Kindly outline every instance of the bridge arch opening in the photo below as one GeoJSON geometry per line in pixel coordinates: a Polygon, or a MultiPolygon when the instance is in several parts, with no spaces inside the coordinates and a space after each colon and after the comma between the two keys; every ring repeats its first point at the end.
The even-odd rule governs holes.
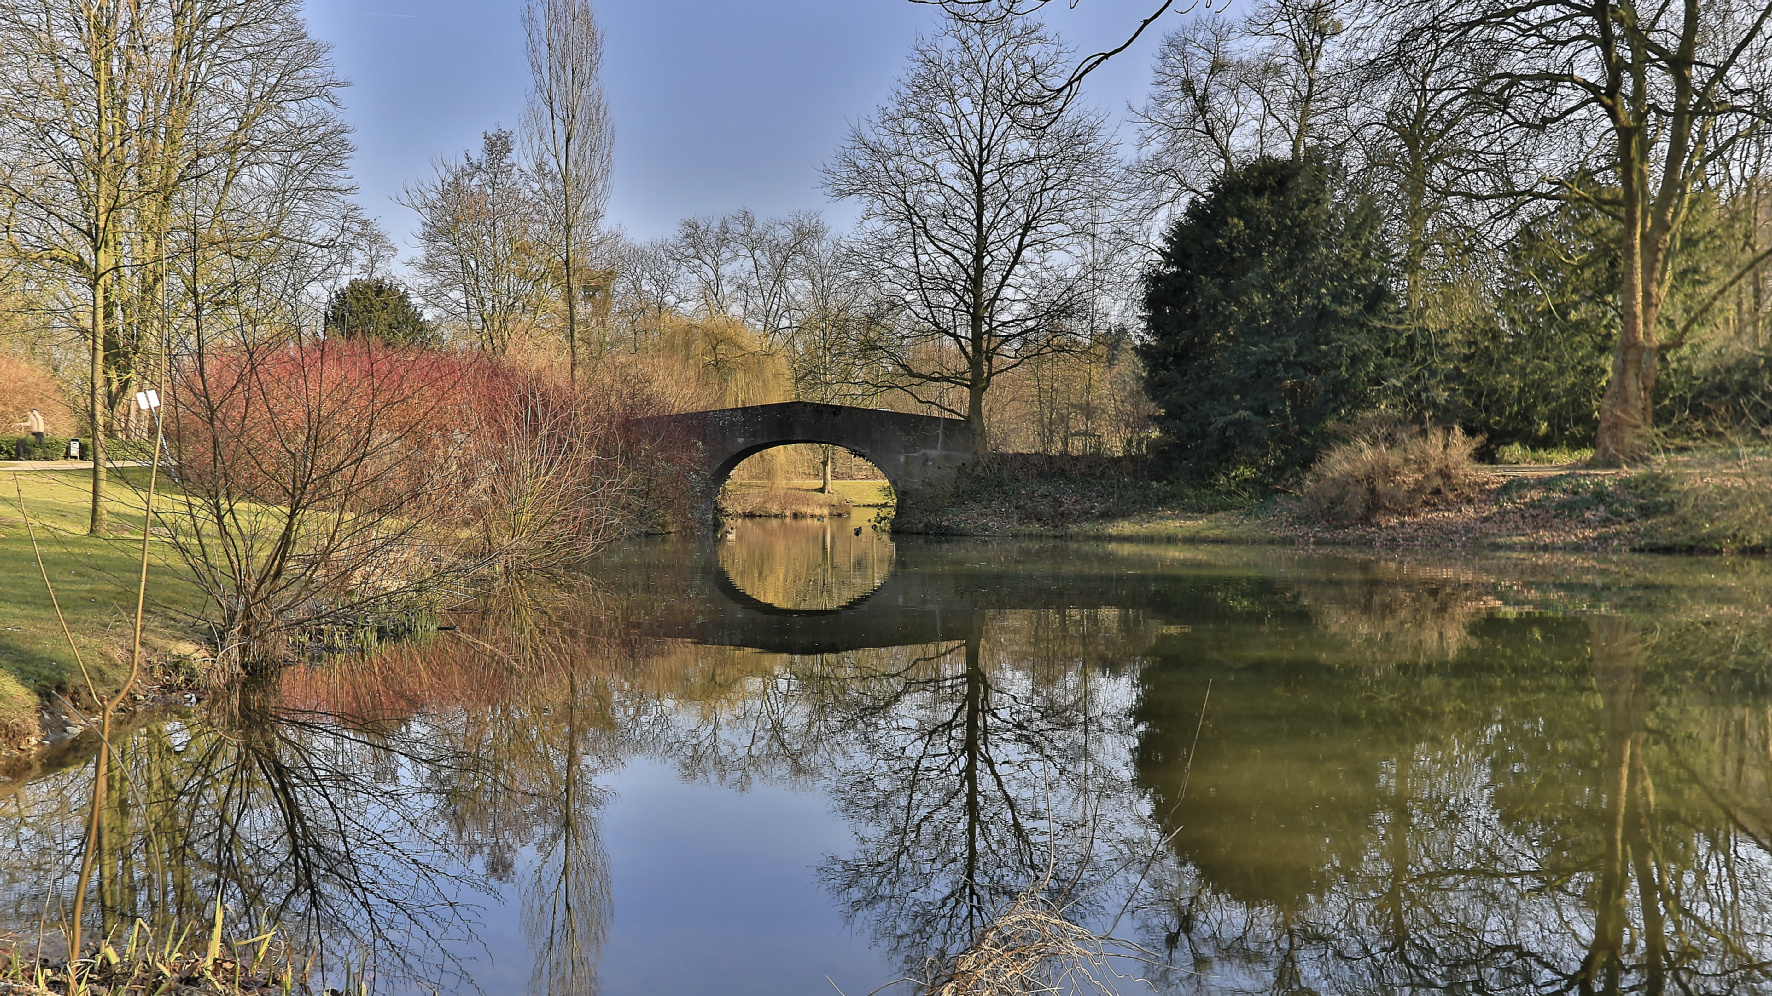
{"type": "Polygon", "coordinates": [[[865,454],[837,444],[810,442],[764,444],[735,453],[715,469],[717,509],[724,518],[837,518],[870,530],[880,515],[890,516],[896,505],[897,492],[888,474],[865,454]]]}

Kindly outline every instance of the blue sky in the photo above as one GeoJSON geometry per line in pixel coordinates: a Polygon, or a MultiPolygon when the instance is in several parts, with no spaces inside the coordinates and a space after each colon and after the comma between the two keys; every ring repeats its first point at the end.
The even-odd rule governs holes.
{"type": "MultiPolygon", "coordinates": [[[[679,218],[749,208],[765,215],[820,208],[839,225],[853,218],[853,208],[830,205],[819,185],[819,165],[829,158],[851,125],[888,98],[914,37],[938,23],[937,9],[895,0],[604,0],[595,7],[607,40],[603,76],[616,128],[615,174],[608,220],[643,238],[670,234],[679,218]]],[[[332,44],[335,66],[353,85],[343,93],[358,151],[354,170],[362,204],[408,253],[412,213],[392,201],[404,185],[429,174],[433,160],[478,145],[480,133],[497,125],[517,127],[528,86],[517,0],[305,0],[311,34],[332,44]]],[[[1050,25],[1081,51],[1118,43],[1149,9],[1147,0],[1079,0],[1074,10],[1057,0],[1046,15],[1050,25]]],[[[1091,80],[1089,99],[1119,119],[1126,103],[1140,101],[1160,30],[1154,29],[1091,80]]],[[[1173,30],[1181,20],[1172,14],[1162,29],[1173,30]]]]}

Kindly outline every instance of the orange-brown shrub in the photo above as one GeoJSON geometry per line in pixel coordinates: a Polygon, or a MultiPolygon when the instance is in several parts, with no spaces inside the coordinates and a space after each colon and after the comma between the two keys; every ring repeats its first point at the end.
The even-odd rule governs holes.
{"type": "Polygon", "coordinates": [[[24,357],[11,352],[0,352],[0,424],[0,431],[10,435],[20,431],[11,424],[23,420],[29,408],[37,408],[47,421],[49,434],[67,436],[76,434],[79,425],[73,409],[69,406],[61,388],[48,371],[24,357]]]}
{"type": "Polygon", "coordinates": [[[245,345],[206,354],[178,369],[166,424],[183,495],[173,539],[219,610],[217,645],[244,667],[283,659],[292,630],[355,624],[381,610],[468,594],[480,573],[544,565],[584,555],[647,520],[649,495],[693,493],[671,477],[683,466],[669,440],[631,426],[633,414],[652,414],[657,406],[644,386],[608,381],[581,393],[542,372],[515,369],[482,354],[395,347],[373,341],[309,340],[274,346],[245,345]]]}

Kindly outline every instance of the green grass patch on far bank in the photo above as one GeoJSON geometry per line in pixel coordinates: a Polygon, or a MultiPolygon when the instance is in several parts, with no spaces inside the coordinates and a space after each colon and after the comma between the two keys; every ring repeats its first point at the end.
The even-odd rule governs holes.
{"type": "MultiPolygon", "coordinates": [[[[131,482],[145,489],[148,468],[113,470],[108,490],[110,530],[104,537],[87,536],[91,481],[89,471],[0,472],[0,678],[0,739],[13,742],[34,729],[41,696],[60,691],[79,704],[90,699],[45,587],[20,510],[21,494],[60,605],[101,695],[124,679],[140,561],[142,498],[131,482]]],[[[166,543],[155,539],[151,547],[144,645],[156,655],[196,652],[188,621],[203,610],[204,598],[166,543]]]]}
{"type": "Polygon", "coordinates": [[[882,480],[833,480],[830,494],[820,493],[822,482],[818,480],[773,481],[766,480],[729,480],[722,490],[719,502],[723,514],[756,517],[798,517],[845,516],[853,514],[855,509],[889,507],[894,504],[894,496],[889,482],[882,480]]]}

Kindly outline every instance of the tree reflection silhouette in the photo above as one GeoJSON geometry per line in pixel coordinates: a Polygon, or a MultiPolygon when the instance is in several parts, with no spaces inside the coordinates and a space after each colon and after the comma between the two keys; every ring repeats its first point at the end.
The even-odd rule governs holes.
{"type": "MultiPolygon", "coordinates": [[[[1679,646],[1663,644],[1658,664],[1638,621],[1601,614],[1586,620],[1533,617],[1482,620],[1460,653],[1435,663],[1411,648],[1373,675],[1369,641],[1342,657],[1331,642],[1309,656],[1227,618],[1207,637],[1159,654],[1165,663],[1147,671],[1139,774],[1165,814],[1178,791],[1191,730],[1176,721],[1175,699],[1197,698],[1211,677],[1213,710],[1189,778],[1188,800],[1171,824],[1178,865],[1166,869],[1171,948],[1215,980],[1209,991],[1708,992],[1764,985],[1772,946],[1772,857],[1722,805],[1726,783],[1764,785],[1768,769],[1767,738],[1744,734],[1728,742],[1695,734],[1741,706],[1701,684],[1666,684],[1703,674],[1678,663],[1679,646]],[[1672,791],[1656,791],[1656,770],[1681,772],[1672,791]]],[[[1243,609],[1271,626],[1276,601],[1244,598],[1243,609]]],[[[1750,714],[1765,715],[1764,688],[1750,714]]]]}
{"type": "Polygon", "coordinates": [[[1024,891],[1038,886],[1049,903],[1075,922],[1087,921],[1117,901],[1109,882],[1129,864],[1145,837],[1131,794],[1126,676],[1084,667],[1041,673],[1015,650],[1035,614],[996,615],[994,632],[981,631],[960,644],[920,649],[896,669],[852,677],[850,693],[829,718],[831,732],[848,731],[825,783],[837,809],[855,831],[855,846],[848,854],[830,856],[819,875],[847,912],[914,974],[929,960],[940,964],[976,940],[983,925],[1024,891]]]}
{"type": "Polygon", "coordinates": [[[605,665],[599,653],[608,635],[596,600],[565,600],[551,589],[517,585],[483,601],[474,618],[461,620],[472,639],[426,652],[429,667],[454,672],[501,672],[505,678],[499,697],[486,703],[430,704],[434,734],[463,764],[432,773],[450,825],[472,853],[483,857],[488,871],[509,880],[518,850],[530,851],[518,885],[521,926],[531,957],[531,993],[596,993],[598,968],[611,914],[609,861],[601,839],[600,811],[607,794],[597,779],[620,764],[605,665]]]}
{"type": "MultiPolygon", "coordinates": [[[[609,774],[635,756],[665,761],[682,777],[741,789],[763,781],[823,795],[852,838],[816,860],[816,876],[841,914],[911,977],[950,957],[1029,885],[1089,930],[1131,933],[1170,958],[1147,973],[1160,992],[1664,992],[1772,991],[1772,680],[1763,663],[1772,639],[1772,587],[1595,590],[1565,580],[1531,591],[1478,570],[1225,551],[1228,567],[1145,548],[1079,563],[1060,546],[1016,546],[1014,562],[986,547],[904,543],[895,583],[869,599],[874,628],[830,624],[844,652],[768,653],[654,635],[753,633],[750,627],[692,629],[681,621],[713,616],[704,568],[713,553],[689,544],[614,553],[625,592],[515,590],[454,618],[459,631],[355,665],[291,671],[275,692],[252,686],[196,715],[140,727],[121,740],[102,831],[98,904],[108,929],[141,912],[200,918],[220,893],[239,917],[266,912],[337,958],[367,959],[378,974],[464,989],[478,889],[516,898],[535,992],[594,992],[613,914],[602,826],[609,774]],[[862,645],[894,631],[893,612],[961,639],[886,647],[862,645]]],[[[15,791],[0,816],[0,896],[13,923],[36,921],[46,881],[64,881],[78,856],[86,768],[48,774],[15,791]]]]}
{"type": "MultiPolygon", "coordinates": [[[[118,740],[96,848],[99,931],[115,937],[138,917],[153,925],[206,923],[220,900],[238,937],[258,933],[257,923],[272,922],[304,954],[312,953],[322,974],[348,962],[354,972],[440,984],[460,976],[461,962],[445,939],[461,937],[470,927],[460,896],[477,885],[476,875],[445,860],[454,841],[410,817],[426,800],[409,773],[454,763],[425,739],[396,730],[359,730],[272,712],[266,685],[241,686],[211,705],[204,719],[145,726],[118,740]]],[[[63,834],[53,827],[14,826],[14,833],[63,834]]],[[[58,878],[56,855],[45,853],[45,880],[58,878]]],[[[90,793],[89,783],[70,790],[90,793]]]]}

